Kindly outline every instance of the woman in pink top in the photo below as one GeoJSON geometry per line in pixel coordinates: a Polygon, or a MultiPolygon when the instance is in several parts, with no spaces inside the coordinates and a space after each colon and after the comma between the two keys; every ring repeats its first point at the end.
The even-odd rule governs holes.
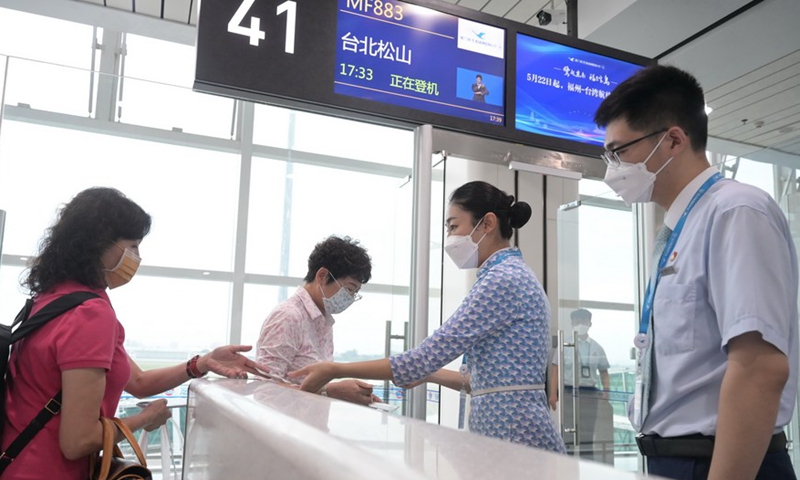
{"type": "MultiPolygon", "coordinates": [[[[211,371],[229,377],[246,377],[246,372],[255,373],[255,363],[238,353],[249,350],[250,346],[226,346],[173,367],[142,371],[124,349],[125,330],[117,318],[105,290],[123,285],[132,278],[139,266],[139,243],[150,231],[151,217],[120,192],[109,188],[91,188],[80,193],[62,209],[56,223],[50,228],[41,244],[40,253],[33,261],[24,284],[34,295],[33,314],[57,297],[76,291],[90,291],[99,295],[48,323],[14,345],[9,365],[2,446],[3,452],[44,406],[58,391],[62,391],[62,409],[24,448],[3,474],[3,478],[85,480],[88,476],[88,456],[101,450],[102,436],[101,416],[114,417],[122,390],[140,398],[155,395],[211,371]]],[[[170,415],[164,399],[152,402],[139,413],[122,419],[132,430],[145,429],[150,431],[164,424],[170,415]]]]}

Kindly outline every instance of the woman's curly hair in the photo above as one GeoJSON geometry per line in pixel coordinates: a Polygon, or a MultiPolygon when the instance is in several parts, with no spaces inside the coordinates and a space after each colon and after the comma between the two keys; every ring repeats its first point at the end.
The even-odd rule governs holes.
{"type": "MultiPolygon", "coordinates": [[[[360,245],[358,240],[354,240],[349,237],[330,236],[316,245],[308,260],[308,270],[304,281],[308,283],[313,281],[318,270],[323,267],[327,268],[332,276],[338,279],[352,277],[364,285],[371,279],[371,260],[366,250],[360,245]]],[[[326,283],[331,283],[334,279],[329,276],[326,283]]]]}
{"type": "Polygon", "coordinates": [[[101,259],[103,253],[119,239],[141,240],[150,232],[151,218],[143,209],[114,188],[94,187],[81,192],[62,208],[54,225],[48,229],[39,246],[39,255],[32,260],[27,276],[21,283],[35,294],[46,292],[63,281],[75,281],[91,288],[102,288],[106,287],[101,259]]]}

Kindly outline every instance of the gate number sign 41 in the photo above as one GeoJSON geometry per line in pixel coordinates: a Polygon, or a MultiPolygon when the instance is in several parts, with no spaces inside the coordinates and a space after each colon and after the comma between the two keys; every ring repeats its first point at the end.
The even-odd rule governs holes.
{"type": "MultiPolygon", "coordinates": [[[[250,27],[242,27],[242,23],[256,0],[243,0],[241,4],[229,22],[227,28],[228,32],[248,37],[250,41],[250,45],[258,47],[261,40],[265,39],[265,31],[261,30],[261,18],[253,16],[250,17],[250,27]]],[[[286,21],[285,52],[289,54],[294,54],[296,29],[297,5],[295,1],[288,0],[277,6],[276,12],[276,16],[286,13],[286,21]]]]}

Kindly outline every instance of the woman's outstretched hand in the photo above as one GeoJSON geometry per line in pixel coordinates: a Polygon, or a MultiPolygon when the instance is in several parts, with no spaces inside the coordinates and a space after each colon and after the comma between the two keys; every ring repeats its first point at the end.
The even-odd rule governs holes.
{"type": "Polygon", "coordinates": [[[335,368],[336,364],[333,362],[318,362],[295,371],[286,373],[288,378],[303,378],[300,388],[302,390],[316,393],[322,389],[322,387],[329,383],[332,379],[336,378],[335,368]]]}
{"type": "Polygon", "coordinates": [[[246,345],[227,345],[215,349],[211,352],[201,357],[198,361],[198,369],[202,372],[210,371],[229,378],[247,378],[247,373],[262,376],[258,370],[269,372],[269,367],[258,364],[240,353],[252,350],[252,346],[246,345]]]}

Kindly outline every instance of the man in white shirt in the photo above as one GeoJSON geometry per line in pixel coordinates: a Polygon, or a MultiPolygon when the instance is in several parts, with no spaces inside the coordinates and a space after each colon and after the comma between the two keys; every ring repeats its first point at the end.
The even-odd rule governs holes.
{"type": "MultiPolygon", "coordinates": [[[[333,315],[342,312],[360,298],[359,289],[371,278],[371,259],[359,242],[346,237],[331,236],[316,245],[308,259],[308,270],[304,284],[298,288],[294,295],[276,307],[264,321],[257,344],[257,362],[270,368],[270,373],[281,378],[286,378],[286,373],[319,362],[333,360],[333,315]]],[[[330,397],[366,405],[379,400],[372,392],[372,385],[359,380],[352,379],[329,383],[323,392],[330,397]]]]}
{"type": "Polygon", "coordinates": [[[640,390],[634,399],[633,422],[642,435],[637,439],[650,473],[677,479],[795,479],[782,429],[790,422],[796,398],[798,375],[798,271],[796,253],[787,220],[775,201],[764,191],[723,178],[709,163],[705,154],[708,118],[704,111],[704,94],[695,77],[670,65],[645,68],[621,84],[604,100],[596,113],[595,122],[606,129],[606,182],[627,204],[652,201],[665,209],[666,245],[650,280],[656,294],[643,304],[643,315],[636,341],[641,353],[640,390]]]}
{"type": "MultiPolygon", "coordinates": [[[[578,370],[579,380],[576,385],[574,378],[574,347],[564,348],[564,397],[562,403],[564,414],[564,428],[574,428],[573,396],[579,397],[578,427],[580,456],[585,459],[602,459],[602,455],[595,455],[596,451],[602,451],[604,446],[595,447],[595,429],[602,402],[606,404],[610,387],[610,378],[608,372],[609,364],[604,348],[588,334],[591,325],[592,313],[584,307],[570,312],[572,330],[577,333],[578,355],[578,370]]],[[[551,383],[549,401],[551,408],[555,410],[558,397],[557,379],[559,378],[559,359],[557,355],[553,358],[550,379],[551,383]]],[[[571,444],[569,436],[565,442],[569,451],[571,444]]],[[[571,341],[573,336],[569,335],[566,340],[571,341]]]]}

